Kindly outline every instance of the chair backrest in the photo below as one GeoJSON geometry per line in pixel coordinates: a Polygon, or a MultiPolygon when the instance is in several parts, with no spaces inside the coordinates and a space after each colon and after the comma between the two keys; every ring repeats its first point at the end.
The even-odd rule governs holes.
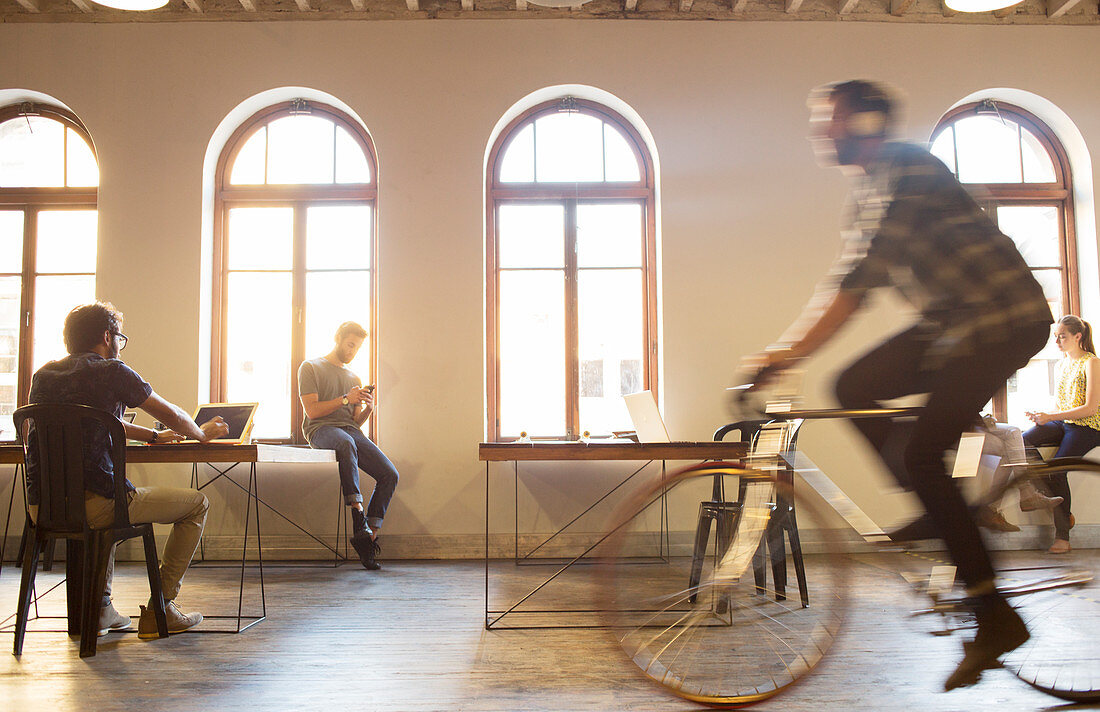
{"type": "Polygon", "coordinates": [[[13,415],[14,425],[23,449],[27,489],[27,501],[39,500],[35,525],[51,531],[77,533],[87,529],[85,510],[85,452],[100,442],[105,445],[113,465],[115,488],[115,528],[129,525],[125,491],[125,432],[121,421],[111,413],[86,406],[70,404],[31,404],[17,409],[13,415]]]}

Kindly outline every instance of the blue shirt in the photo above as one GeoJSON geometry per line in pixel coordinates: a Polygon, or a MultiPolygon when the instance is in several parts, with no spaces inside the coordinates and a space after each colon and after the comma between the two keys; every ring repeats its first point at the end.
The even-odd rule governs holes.
{"type": "MultiPolygon", "coordinates": [[[[137,407],[148,399],[153,390],[146,381],[119,359],[106,359],[93,352],[85,352],[47,363],[33,375],[28,402],[35,404],[57,403],[85,405],[112,413],[120,419],[126,407],[137,407]]],[[[91,431],[84,444],[85,490],[109,498],[114,498],[113,462],[110,457],[110,435],[97,423],[97,431],[91,431]]],[[[27,462],[28,503],[39,504],[36,469],[33,462],[27,462]]],[[[128,491],[135,489],[128,480],[126,486],[128,491]]]]}

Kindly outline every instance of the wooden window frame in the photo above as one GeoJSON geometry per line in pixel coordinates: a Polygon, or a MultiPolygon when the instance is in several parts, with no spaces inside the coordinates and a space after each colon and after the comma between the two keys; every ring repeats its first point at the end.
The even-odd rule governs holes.
{"type": "MultiPolygon", "coordinates": [[[[654,164],[644,140],[631,123],[617,112],[597,102],[571,97],[561,97],[536,105],[513,119],[500,134],[490,151],[486,176],[486,364],[488,440],[500,442],[500,374],[499,273],[497,249],[497,210],[501,204],[523,202],[561,204],[565,211],[566,246],[575,240],[576,223],[569,217],[580,203],[628,201],[643,203],[644,225],[642,260],[644,311],[643,387],[656,393],[658,386],[658,342],[656,264],[656,197],[654,164]],[[562,111],[574,111],[598,118],[619,129],[637,159],[642,175],[638,182],[500,182],[501,161],[512,141],[524,127],[541,117],[562,111]]],[[[569,260],[570,251],[566,249],[565,360],[565,414],[566,432],[552,437],[571,439],[579,438],[580,418],[578,328],[576,295],[578,270],[575,258],[569,260]]]]}
{"type": "MultiPolygon", "coordinates": [[[[212,258],[211,369],[210,398],[212,402],[224,401],[228,392],[226,369],[228,341],[226,312],[227,302],[227,256],[225,242],[229,212],[234,208],[259,207],[290,207],[294,210],[292,280],[290,370],[291,417],[289,438],[264,438],[263,442],[283,444],[305,444],[302,428],[304,413],[298,394],[297,368],[305,360],[322,354],[305,354],[305,254],[304,225],[306,208],[318,205],[367,205],[371,206],[370,294],[371,308],[367,348],[370,359],[370,373],[358,375],[367,383],[377,383],[378,363],[378,280],[377,276],[378,166],[373,141],[364,128],[348,114],[328,105],[296,99],[268,106],[252,115],[229,138],[218,160],[215,177],[214,223],[212,258]],[[277,119],[303,113],[327,119],[344,128],[362,150],[369,165],[371,181],[366,184],[288,184],[234,185],[230,183],[231,169],[241,149],[255,133],[277,119]]],[[[368,436],[373,440],[377,431],[378,413],[377,407],[368,421],[368,436]]]]}
{"type": "MultiPolygon", "coordinates": [[[[20,317],[17,358],[17,407],[26,404],[31,383],[33,358],[33,339],[35,324],[34,306],[38,273],[36,269],[37,227],[39,213],[46,210],[68,209],[77,210],[98,210],[98,186],[92,187],[0,187],[0,210],[21,210],[24,216],[23,228],[20,317]]],[[[52,119],[77,132],[86,142],[98,166],[98,158],[88,130],[74,114],[60,107],[35,103],[21,103],[0,107],[0,123],[25,115],[30,111],[32,115],[52,119]]],[[[67,151],[62,159],[65,163],[65,180],[67,183],[67,151]]],[[[16,276],[13,272],[3,276],[16,276]]],[[[66,131],[64,141],[69,140],[66,131]]]]}
{"type": "MultiPolygon", "coordinates": [[[[994,99],[997,114],[1020,125],[1031,133],[1046,150],[1054,167],[1056,181],[1049,183],[967,183],[963,184],[974,196],[977,202],[991,214],[995,207],[1017,205],[1054,205],[1058,207],[1060,233],[1059,237],[1062,266],[1062,307],[1065,314],[1080,314],[1080,293],[1071,169],[1067,154],[1060,140],[1045,122],[1023,108],[994,99]]],[[[979,108],[986,102],[973,102],[956,107],[942,117],[930,137],[930,144],[946,129],[961,119],[979,115],[979,108]]],[[[1001,387],[993,398],[994,417],[1003,421],[1007,414],[1007,388],[1001,387]]]]}

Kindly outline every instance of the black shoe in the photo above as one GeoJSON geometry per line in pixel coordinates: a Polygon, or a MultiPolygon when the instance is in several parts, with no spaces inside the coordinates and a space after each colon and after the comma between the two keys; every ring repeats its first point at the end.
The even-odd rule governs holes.
{"type": "Polygon", "coordinates": [[[358,509],[351,508],[352,518],[353,537],[364,533],[369,536],[373,536],[373,532],[367,522],[364,512],[358,509]]]}
{"type": "Polygon", "coordinates": [[[947,691],[977,683],[984,670],[1000,667],[999,657],[1023,645],[1030,637],[1025,624],[1013,608],[998,595],[992,597],[977,610],[978,630],[973,641],[964,643],[964,657],[950,677],[945,681],[944,688],[947,691]]]}
{"type": "Polygon", "coordinates": [[[368,570],[375,571],[381,569],[381,565],[376,559],[377,554],[380,550],[379,546],[371,537],[369,533],[364,532],[355,534],[351,538],[352,545],[359,557],[362,565],[368,570]]]}

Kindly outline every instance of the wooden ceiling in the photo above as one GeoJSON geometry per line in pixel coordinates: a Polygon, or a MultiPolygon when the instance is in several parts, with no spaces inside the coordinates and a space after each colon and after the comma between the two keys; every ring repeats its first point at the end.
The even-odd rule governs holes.
{"type": "Polygon", "coordinates": [[[545,7],[531,0],[169,0],[168,6],[151,12],[125,12],[104,7],[89,0],[0,0],[0,22],[130,22],[368,20],[421,19],[626,19],[761,21],[858,21],[960,24],[1035,25],[1081,25],[1100,26],[1099,0],[1026,0],[1007,10],[983,13],[955,13],[942,4],[942,0],[588,0],[538,0],[544,4],[557,4],[565,7],[545,7]]]}

